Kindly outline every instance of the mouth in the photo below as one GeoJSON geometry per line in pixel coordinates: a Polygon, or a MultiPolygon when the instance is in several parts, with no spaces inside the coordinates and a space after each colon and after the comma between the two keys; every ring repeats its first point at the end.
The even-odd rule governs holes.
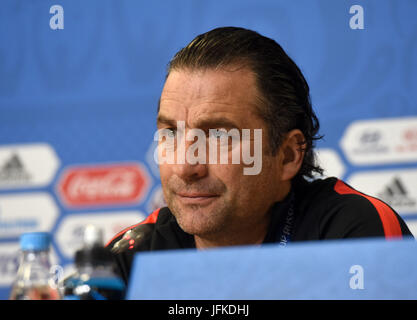
{"type": "Polygon", "coordinates": [[[185,204],[207,204],[211,202],[219,197],[220,196],[216,194],[206,193],[196,193],[192,192],[194,193],[177,193],[177,195],[181,202],[185,204]]]}

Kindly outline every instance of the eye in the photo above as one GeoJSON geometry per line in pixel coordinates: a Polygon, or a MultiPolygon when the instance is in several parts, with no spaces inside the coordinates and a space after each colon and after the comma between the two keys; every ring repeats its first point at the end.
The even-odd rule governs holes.
{"type": "Polygon", "coordinates": [[[223,137],[228,137],[228,131],[225,129],[210,129],[210,131],[209,133],[211,138],[219,139],[223,137]]]}
{"type": "Polygon", "coordinates": [[[168,136],[172,138],[174,138],[176,135],[176,129],[174,128],[165,128],[164,130],[166,131],[167,135],[168,136]]]}

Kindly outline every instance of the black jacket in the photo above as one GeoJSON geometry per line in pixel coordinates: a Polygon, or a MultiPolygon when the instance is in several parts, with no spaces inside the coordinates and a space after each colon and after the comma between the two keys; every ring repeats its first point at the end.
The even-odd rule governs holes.
{"type": "MultiPolygon", "coordinates": [[[[395,211],[382,201],[359,192],[349,186],[342,181],[335,178],[328,178],[323,180],[316,180],[312,182],[303,181],[296,184],[288,196],[281,202],[276,203],[271,209],[271,222],[264,243],[280,243],[284,246],[288,237],[290,241],[305,241],[367,237],[385,237],[386,239],[412,235],[405,223],[395,211]]],[[[131,265],[135,253],[139,251],[168,250],[172,249],[195,248],[194,236],[184,232],[179,226],[169,208],[165,207],[157,210],[150,214],[145,220],[118,233],[105,247],[119,252],[114,252],[117,268],[126,283],[128,282],[131,265]]]]}

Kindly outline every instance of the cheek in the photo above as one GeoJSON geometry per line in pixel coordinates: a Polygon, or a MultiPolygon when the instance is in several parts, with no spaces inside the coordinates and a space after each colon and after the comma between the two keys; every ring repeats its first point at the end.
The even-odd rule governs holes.
{"type": "Polygon", "coordinates": [[[172,170],[170,166],[170,165],[165,164],[159,166],[160,178],[162,186],[164,190],[167,188],[168,182],[170,178],[172,175],[172,170]]]}
{"type": "Polygon", "coordinates": [[[277,188],[279,188],[277,178],[276,180],[278,168],[274,167],[270,161],[264,157],[262,168],[259,174],[255,175],[242,175],[240,183],[244,188],[242,189],[242,193],[246,195],[251,201],[255,201],[257,199],[262,202],[267,201],[272,198],[275,193],[277,188]]]}
{"type": "Polygon", "coordinates": [[[243,166],[236,164],[235,165],[231,164],[215,164],[209,166],[209,174],[212,178],[217,179],[223,182],[227,187],[227,191],[231,191],[241,184],[240,182],[243,176],[243,166]]]}

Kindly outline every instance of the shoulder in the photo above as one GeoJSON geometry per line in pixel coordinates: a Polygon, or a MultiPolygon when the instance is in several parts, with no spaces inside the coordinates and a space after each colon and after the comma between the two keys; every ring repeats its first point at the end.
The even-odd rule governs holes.
{"type": "Polygon", "coordinates": [[[388,205],[379,199],[368,195],[353,188],[343,181],[336,178],[328,178],[323,180],[317,180],[308,184],[309,194],[314,195],[310,198],[311,206],[318,216],[320,232],[323,238],[369,237],[376,237],[395,238],[411,234],[401,217],[388,205]]]}
{"type": "Polygon", "coordinates": [[[143,220],[118,232],[105,246],[107,248],[112,248],[116,242],[122,239],[127,232],[142,225],[145,225],[153,229],[158,225],[162,224],[167,221],[168,221],[171,215],[170,210],[166,207],[162,207],[164,208],[159,208],[150,214],[143,220]]]}
{"type": "Polygon", "coordinates": [[[115,264],[115,270],[123,279],[127,284],[129,279],[134,256],[137,251],[148,251],[153,249],[154,242],[158,243],[159,237],[155,235],[158,229],[162,228],[167,225],[172,218],[172,214],[168,208],[164,207],[156,210],[150,214],[147,218],[141,221],[136,224],[122,230],[118,233],[107,243],[105,247],[112,252],[115,264]]]}

